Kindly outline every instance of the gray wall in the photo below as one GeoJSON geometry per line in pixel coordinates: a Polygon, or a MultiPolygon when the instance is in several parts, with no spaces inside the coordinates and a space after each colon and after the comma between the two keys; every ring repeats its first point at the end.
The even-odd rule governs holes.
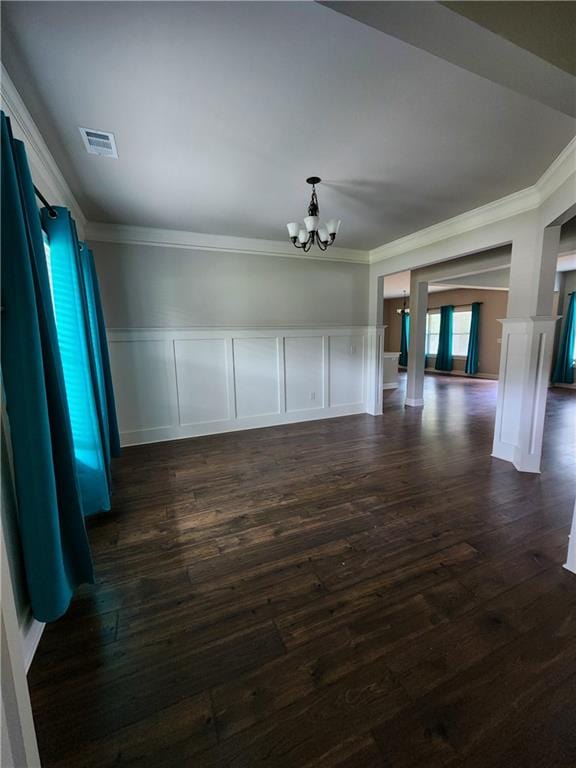
{"type": "Polygon", "coordinates": [[[106,323],[109,328],[204,326],[274,326],[364,325],[368,322],[368,301],[369,265],[340,262],[213,252],[154,246],[91,242],[98,274],[106,323]]]}

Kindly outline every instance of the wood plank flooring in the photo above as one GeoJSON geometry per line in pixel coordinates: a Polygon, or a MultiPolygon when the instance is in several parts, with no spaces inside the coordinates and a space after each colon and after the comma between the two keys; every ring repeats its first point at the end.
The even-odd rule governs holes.
{"type": "Polygon", "coordinates": [[[114,511],[89,524],[98,584],[81,590],[65,619],[47,628],[28,676],[43,765],[58,768],[256,768],[459,768],[575,768],[576,756],[576,576],[563,569],[576,487],[576,393],[552,389],[547,412],[543,473],[538,476],[517,473],[509,464],[490,458],[496,391],[495,382],[428,376],[423,410],[402,408],[402,391],[385,392],[384,417],[362,415],[125,449],[115,468],[114,511]]]}

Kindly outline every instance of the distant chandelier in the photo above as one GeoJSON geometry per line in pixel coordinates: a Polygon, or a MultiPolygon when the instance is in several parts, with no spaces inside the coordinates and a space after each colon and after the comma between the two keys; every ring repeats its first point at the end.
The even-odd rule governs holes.
{"type": "Polygon", "coordinates": [[[312,193],[307,216],[304,220],[305,229],[301,224],[294,222],[287,224],[290,239],[294,246],[307,253],[315,243],[323,251],[333,244],[340,227],[341,221],[334,219],[327,221],[325,225],[320,226],[318,198],[314,187],[322,181],[318,176],[313,176],[306,179],[307,183],[312,185],[312,193]]]}

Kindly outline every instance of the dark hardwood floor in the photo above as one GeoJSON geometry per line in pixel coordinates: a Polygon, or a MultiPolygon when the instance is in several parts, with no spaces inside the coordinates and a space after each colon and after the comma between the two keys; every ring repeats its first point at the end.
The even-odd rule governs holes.
{"type": "Polygon", "coordinates": [[[89,525],[99,584],[82,590],[65,619],[47,628],[29,676],[43,766],[84,768],[135,766],[142,768],[416,768],[555,768],[576,766],[576,576],[563,569],[576,487],[576,393],[555,388],[549,395],[542,475],[525,475],[490,457],[496,390],[495,382],[428,376],[425,409],[403,409],[401,391],[386,392],[384,417],[362,415],[125,449],[115,468],[115,511],[89,525]]]}

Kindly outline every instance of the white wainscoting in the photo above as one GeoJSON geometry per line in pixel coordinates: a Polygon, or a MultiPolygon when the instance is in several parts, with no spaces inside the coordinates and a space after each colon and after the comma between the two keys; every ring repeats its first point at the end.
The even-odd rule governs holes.
{"type": "Polygon", "coordinates": [[[122,445],[129,445],[196,436],[373,411],[369,387],[374,361],[369,360],[369,351],[376,349],[379,330],[368,327],[341,328],[256,328],[229,329],[203,328],[108,330],[112,373],[122,445]]]}

